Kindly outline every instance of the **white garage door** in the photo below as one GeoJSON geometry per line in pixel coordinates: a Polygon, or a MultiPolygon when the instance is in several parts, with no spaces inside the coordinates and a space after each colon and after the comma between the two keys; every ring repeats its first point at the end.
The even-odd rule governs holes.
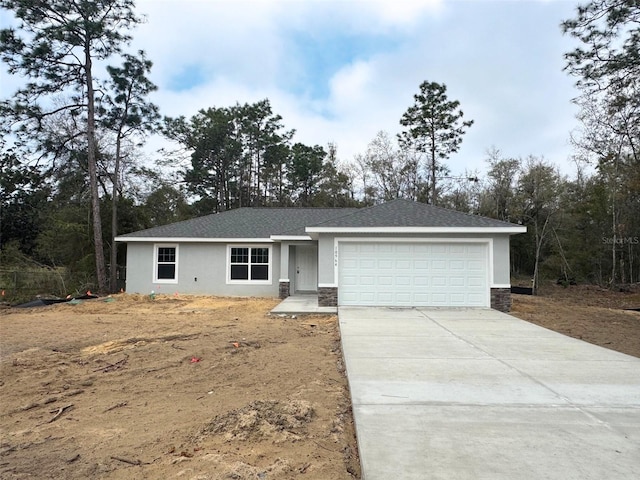
{"type": "Polygon", "coordinates": [[[488,248],[486,244],[474,243],[364,243],[340,242],[339,247],[339,305],[391,306],[488,306],[488,248]]]}

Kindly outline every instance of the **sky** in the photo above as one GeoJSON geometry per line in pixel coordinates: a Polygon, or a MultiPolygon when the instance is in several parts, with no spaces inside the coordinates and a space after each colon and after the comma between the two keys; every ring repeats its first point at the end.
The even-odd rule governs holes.
{"type": "MultiPolygon", "coordinates": [[[[572,171],[570,133],[577,127],[576,108],[570,101],[578,95],[573,79],[565,72],[563,55],[577,45],[560,31],[560,22],[574,16],[577,5],[585,0],[257,0],[137,0],[137,10],[147,21],[131,32],[134,38],[129,50],[144,50],[154,63],[151,78],[159,87],[152,97],[164,116],[191,116],[200,109],[250,103],[269,98],[274,113],[281,115],[286,129],[296,129],[294,141],[312,145],[337,144],[339,160],[348,162],[362,152],[381,129],[393,136],[401,131],[400,120],[423,81],[445,83],[449,100],[458,100],[466,120],[474,120],[459,149],[447,162],[453,175],[485,170],[488,149],[498,148],[504,157],[542,156],[567,172],[572,171]]],[[[6,97],[15,81],[4,72],[0,74],[0,96],[6,97]]],[[[151,141],[153,148],[164,146],[160,138],[151,141]]],[[[6,25],[6,13],[0,19],[6,25]]]]}

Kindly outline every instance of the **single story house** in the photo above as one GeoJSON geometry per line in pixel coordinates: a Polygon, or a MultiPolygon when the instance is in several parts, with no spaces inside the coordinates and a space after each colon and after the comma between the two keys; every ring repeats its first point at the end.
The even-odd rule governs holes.
{"type": "Polygon", "coordinates": [[[127,243],[127,291],[138,293],[160,292],[241,296],[278,296],[282,298],[299,293],[316,292],[320,306],[353,305],[380,306],[490,307],[508,312],[511,303],[509,245],[510,235],[527,231],[523,226],[406,200],[399,199],[367,208],[241,208],[118,236],[116,241],[127,243]]]}

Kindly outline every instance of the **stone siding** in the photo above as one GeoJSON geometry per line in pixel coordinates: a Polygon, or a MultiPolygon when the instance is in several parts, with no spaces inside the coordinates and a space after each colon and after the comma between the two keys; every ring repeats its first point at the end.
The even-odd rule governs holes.
{"type": "Polygon", "coordinates": [[[511,292],[510,288],[492,288],[490,293],[491,299],[491,308],[495,309],[499,311],[507,313],[511,310],[511,292]]]}
{"type": "Polygon", "coordinates": [[[290,296],[290,283],[291,282],[288,281],[284,282],[280,282],[279,285],[279,298],[284,299],[290,296]]]}
{"type": "Polygon", "coordinates": [[[322,307],[333,307],[338,305],[338,289],[335,287],[318,287],[318,305],[322,307]]]}

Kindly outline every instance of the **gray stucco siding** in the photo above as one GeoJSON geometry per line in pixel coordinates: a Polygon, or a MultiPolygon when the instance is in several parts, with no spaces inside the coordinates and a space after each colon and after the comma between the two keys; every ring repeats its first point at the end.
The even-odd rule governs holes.
{"type": "MultiPolygon", "coordinates": [[[[177,264],[177,282],[154,282],[154,243],[139,242],[129,242],[127,249],[127,292],[147,294],[151,292],[171,294],[175,293],[235,296],[278,296],[280,268],[280,245],[276,243],[266,244],[251,244],[251,246],[269,246],[271,250],[271,275],[268,284],[256,283],[227,283],[227,275],[228,243],[178,243],[177,264]]],[[[249,246],[243,242],[237,246],[249,246]]]]}
{"type": "Polygon", "coordinates": [[[334,285],[337,281],[334,277],[334,240],[335,236],[333,235],[321,234],[318,239],[318,286],[329,285],[334,285]]]}
{"type": "Polygon", "coordinates": [[[404,234],[389,234],[342,234],[338,235],[332,234],[320,234],[318,239],[319,253],[319,263],[318,268],[320,285],[336,285],[337,281],[334,274],[335,254],[334,250],[336,236],[339,240],[346,238],[352,239],[359,238],[367,239],[378,238],[387,240],[414,239],[418,241],[433,241],[450,239],[475,241],[491,239],[493,247],[491,252],[492,264],[492,285],[510,285],[509,234],[491,234],[465,233],[448,234],[444,233],[424,234],[404,234]]]}
{"type": "Polygon", "coordinates": [[[132,242],[127,244],[126,282],[126,290],[130,293],[149,293],[155,288],[152,282],[153,278],[154,258],[154,244],[150,243],[134,243],[132,242]]]}
{"type": "Polygon", "coordinates": [[[510,237],[507,233],[502,235],[493,235],[493,285],[510,285],[510,237]]]}

